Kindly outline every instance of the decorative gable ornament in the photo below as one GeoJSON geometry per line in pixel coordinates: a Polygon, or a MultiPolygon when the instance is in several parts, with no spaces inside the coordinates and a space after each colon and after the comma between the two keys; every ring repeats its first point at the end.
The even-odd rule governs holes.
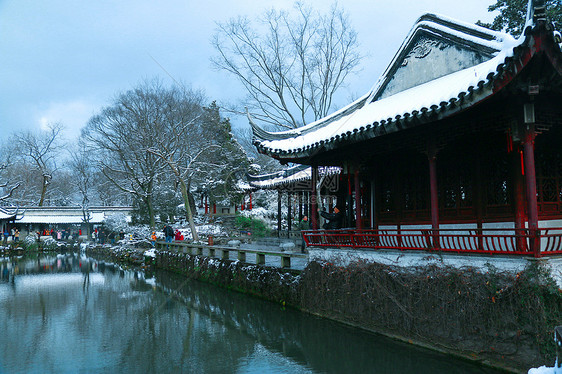
{"type": "Polygon", "coordinates": [[[375,87],[372,99],[378,100],[458,71],[477,65],[494,57],[501,48],[504,34],[489,30],[473,25],[461,23],[436,14],[426,14],[419,18],[400,48],[395,57],[375,87]]]}

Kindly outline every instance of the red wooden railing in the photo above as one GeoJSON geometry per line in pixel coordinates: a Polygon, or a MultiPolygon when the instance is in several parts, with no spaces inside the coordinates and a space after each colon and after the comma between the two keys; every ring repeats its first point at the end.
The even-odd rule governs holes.
{"type": "Polygon", "coordinates": [[[536,256],[562,254],[562,228],[549,228],[536,230],[522,229],[442,229],[438,230],[426,229],[360,230],[351,229],[333,230],[310,230],[302,232],[307,246],[360,248],[379,249],[420,250],[436,250],[448,252],[492,254],[525,255],[536,256]]]}

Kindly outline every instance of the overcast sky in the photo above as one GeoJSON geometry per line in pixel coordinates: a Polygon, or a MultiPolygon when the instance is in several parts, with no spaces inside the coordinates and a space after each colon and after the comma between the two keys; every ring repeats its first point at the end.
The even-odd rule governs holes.
{"type": "MultiPolygon", "coordinates": [[[[220,103],[235,102],[243,96],[239,84],[230,76],[211,67],[210,58],[214,52],[209,42],[217,23],[239,15],[258,16],[268,8],[290,9],[295,1],[289,0],[202,0],[0,0],[0,142],[13,132],[22,129],[39,129],[48,123],[59,122],[65,126],[69,137],[75,137],[91,116],[110,103],[116,95],[131,88],[147,78],[160,77],[166,82],[173,83],[168,74],[177,80],[205,91],[210,100],[216,100],[220,103]]],[[[346,10],[357,33],[364,57],[359,74],[350,78],[348,90],[339,96],[338,108],[368,91],[386,67],[418,17],[427,12],[439,13],[465,22],[492,21],[493,15],[486,10],[495,0],[393,0],[346,0],[338,3],[346,10]]],[[[306,3],[317,9],[328,9],[332,1],[310,0],[306,3]]],[[[238,126],[245,126],[244,120],[234,120],[238,126]]]]}

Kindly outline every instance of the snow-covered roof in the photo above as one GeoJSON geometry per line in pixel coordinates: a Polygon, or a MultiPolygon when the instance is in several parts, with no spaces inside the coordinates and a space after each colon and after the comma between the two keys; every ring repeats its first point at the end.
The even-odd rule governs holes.
{"type": "MultiPolygon", "coordinates": [[[[261,189],[273,189],[284,186],[297,183],[303,181],[308,181],[312,179],[312,167],[305,165],[297,165],[274,173],[261,175],[248,175],[247,177],[249,185],[254,188],[261,189]]],[[[331,175],[338,174],[342,171],[337,167],[330,167],[328,168],[319,168],[319,175],[331,175]]]]}
{"type": "MultiPolygon", "coordinates": [[[[25,215],[16,221],[19,223],[56,224],[79,224],[84,222],[84,218],[81,212],[76,212],[79,214],[73,215],[25,215]]],[[[101,212],[97,212],[99,213],[90,214],[89,222],[98,224],[103,222],[106,216],[101,212]]]]}
{"type": "Polygon", "coordinates": [[[242,191],[247,191],[251,192],[251,191],[255,190],[255,188],[251,186],[248,182],[242,181],[239,180],[237,183],[237,188],[242,191]]]}
{"type": "MultiPolygon", "coordinates": [[[[418,124],[445,118],[477,104],[497,92],[496,82],[505,79],[505,72],[509,70],[519,72],[525,63],[514,56],[516,52],[534,42],[528,35],[536,27],[532,13],[529,17],[525,33],[517,40],[507,34],[460,22],[441,16],[430,14],[420,18],[383,75],[366,95],[338,111],[318,121],[294,130],[273,133],[262,130],[250,120],[254,135],[254,144],[259,151],[279,159],[294,160],[308,157],[318,150],[335,149],[341,141],[347,144],[372,138],[409,128],[418,124]]],[[[530,9],[534,1],[530,0],[530,9]]],[[[536,49],[530,48],[532,54],[536,49]]]]}
{"type": "Polygon", "coordinates": [[[0,207],[0,220],[11,220],[15,218],[16,216],[16,208],[6,208],[0,207]]]}
{"type": "MultiPolygon", "coordinates": [[[[16,220],[17,223],[32,224],[80,224],[84,222],[84,215],[82,207],[24,207],[18,209],[16,220]]],[[[130,221],[130,215],[131,207],[90,207],[87,211],[89,222],[95,224],[100,224],[109,216],[119,213],[125,214],[130,221]]]]}

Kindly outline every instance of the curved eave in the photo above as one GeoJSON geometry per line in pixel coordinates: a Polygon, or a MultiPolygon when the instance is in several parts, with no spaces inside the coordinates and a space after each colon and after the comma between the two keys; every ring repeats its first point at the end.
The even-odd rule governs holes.
{"type": "Polygon", "coordinates": [[[470,86],[466,92],[461,92],[458,96],[428,107],[424,107],[399,115],[393,118],[381,119],[330,137],[295,149],[281,149],[265,146],[260,141],[253,141],[255,145],[261,153],[280,160],[291,160],[308,158],[318,153],[336,149],[342,144],[348,144],[371,139],[410,128],[418,125],[443,119],[451,116],[460,111],[464,110],[492,95],[491,80],[487,81],[480,81],[476,87],[470,86]]]}
{"type": "MultiPolygon", "coordinates": [[[[312,177],[311,167],[307,165],[297,165],[290,168],[274,173],[262,175],[251,175],[247,174],[247,181],[250,186],[256,189],[278,189],[304,181],[309,181],[312,177]]],[[[319,170],[319,175],[326,175],[339,174],[342,170],[338,168],[327,168],[325,169],[319,170]]]]}
{"type": "Polygon", "coordinates": [[[295,174],[287,176],[282,172],[275,174],[266,175],[258,176],[248,176],[248,182],[250,186],[256,189],[276,189],[285,187],[303,181],[312,179],[311,178],[310,166],[307,170],[303,170],[295,174]]]}
{"type": "Polygon", "coordinates": [[[247,114],[249,122],[250,123],[253,135],[253,143],[267,141],[284,140],[293,138],[316,131],[318,129],[325,126],[330,123],[363,107],[369,98],[370,92],[350,104],[320,120],[314,122],[300,128],[286,131],[274,132],[267,131],[259,127],[253,120],[249,114],[247,114]]]}
{"type": "Polygon", "coordinates": [[[292,138],[301,134],[301,132],[297,130],[294,130],[282,132],[270,132],[265,130],[261,128],[254,122],[249,113],[247,115],[252,131],[254,139],[258,139],[270,141],[279,140],[283,140],[292,138]]]}

